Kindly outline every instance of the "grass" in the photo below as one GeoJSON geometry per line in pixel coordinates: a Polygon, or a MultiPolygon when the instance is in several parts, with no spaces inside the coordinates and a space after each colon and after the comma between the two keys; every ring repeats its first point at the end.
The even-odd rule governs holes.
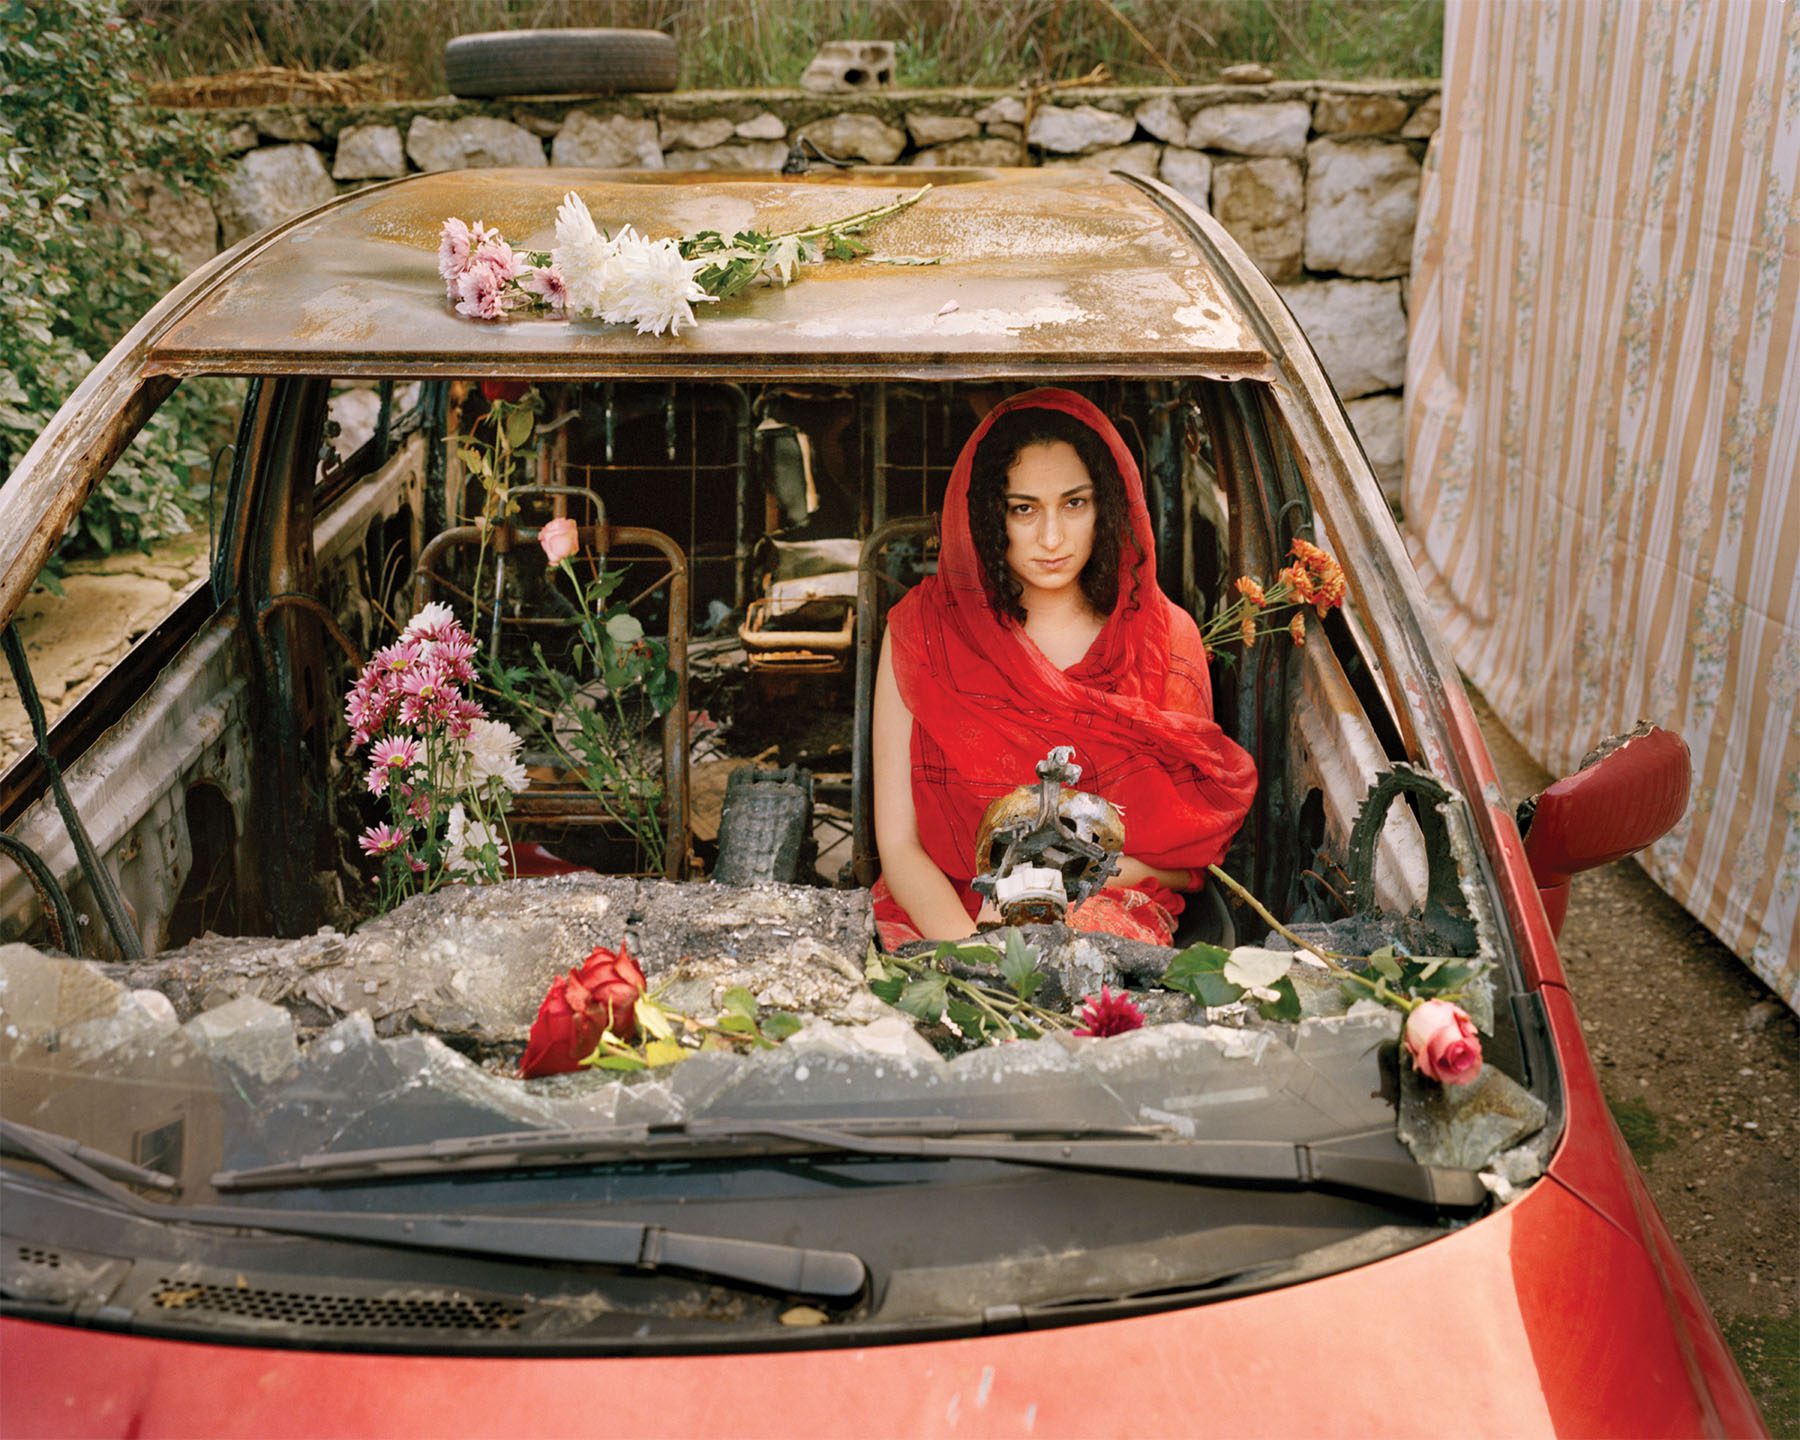
{"type": "Polygon", "coordinates": [[[1655,1155],[1673,1147],[1674,1141],[1664,1134],[1660,1118],[1642,1101],[1632,1098],[1616,1100],[1609,1097],[1608,1106],[1639,1166],[1647,1166],[1655,1155]]]}
{"type": "Polygon", "coordinates": [[[1721,1327],[1776,1440],[1800,1440],[1800,1317],[1751,1316],[1726,1320],[1721,1327]]]}
{"type": "Polygon", "coordinates": [[[822,40],[836,37],[896,40],[901,86],[1006,86],[1027,78],[1072,79],[1103,63],[1119,84],[1201,83],[1227,65],[1250,60],[1266,64],[1281,78],[1420,78],[1440,73],[1444,0],[208,0],[123,0],[128,13],[153,23],[159,38],[154,81],[268,65],[338,71],[369,63],[393,67],[401,96],[441,94],[443,43],[459,33],[496,29],[613,26],[662,29],[678,41],[684,89],[794,86],[822,40]]]}

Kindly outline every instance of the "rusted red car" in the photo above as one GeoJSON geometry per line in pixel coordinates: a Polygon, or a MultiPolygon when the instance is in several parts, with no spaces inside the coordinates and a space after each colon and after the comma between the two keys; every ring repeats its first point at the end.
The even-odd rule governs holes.
{"type": "MultiPolygon", "coordinates": [[[[210,387],[221,417],[206,575],[0,777],[1,1427],[10,1435],[656,1434],[1762,1434],[1762,1420],[1606,1108],[1555,949],[1568,875],[1650,842],[1685,803],[1686,751],[1660,731],[1626,738],[1515,817],[1346,413],[1278,295],[1211,218],[1151,179],[1063,170],[934,172],[931,194],[869,235],[873,253],[722,302],[679,338],[577,320],[466,320],[445,301],[434,254],[445,217],[483,218],[521,245],[545,246],[564,189],[578,189],[599,222],[655,234],[787,230],[891,200],[916,177],[869,170],[785,178],[492,171],[426,175],[368,188],[244,242],[187,279],[94,370],[0,491],[0,622],[12,622],[84,499],[176,387],[210,387]],[[1425,1093],[1397,1057],[1394,1020],[1315,990],[1298,1022],[1187,1002],[1129,1036],[935,1051],[861,983],[873,855],[867,793],[868,674],[885,603],[931,563],[931,514],[974,417],[1006,391],[1055,382],[1083,391],[1119,423],[1146,476],[1164,589],[1199,616],[1306,536],[1341,559],[1350,595],[1301,645],[1265,643],[1214,674],[1216,709],[1263,779],[1227,869],[1290,926],[1348,927],[1479,972],[1490,1114],[1425,1093]],[[554,764],[534,764],[512,822],[519,881],[441,891],[373,921],[353,839],[365,821],[339,711],[358,666],[426,596],[460,606],[483,643],[545,621],[533,535],[572,514],[591,544],[634,566],[681,691],[649,728],[665,847],[654,866],[554,764]],[[784,1044],[647,1073],[510,1078],[541,986],[576,960],[546,936],[631,936],[653,983],[699,983],[653,940],[686,927],[755,975],[805,1022],[784,1044]],[[786,887],[717,885],[718,762],[769,758],[809,777],[819,855],[786,887]],[[545,401],[516,512],[471,533],[467,436],[528,385],[545,401]],[[782,585],[814,575],[835,555],[805,626],[764,625],[782,585]],[[472,584],[468,547],[490,542],[507,563],[472,584]]],[[[1263,934],[1249,910],[1208,902],[1189,932],[1222,944],[1263,934]]],[[[1156,976],[1113,955],[1107,977],[1152,999],[1156,976]]],[[[32,702],[30,655],[10,629],[9,681],[32,702]]]]}

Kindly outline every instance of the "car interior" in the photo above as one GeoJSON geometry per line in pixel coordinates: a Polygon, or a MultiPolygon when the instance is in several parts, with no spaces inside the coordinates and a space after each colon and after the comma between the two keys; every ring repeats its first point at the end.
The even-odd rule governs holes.
{"type": "MultiPolygon", "coordinates": [[[[211,576],[56,725],[53,750],[65,768],[90,745],[114,751],[103,764],[145,776],[129,809],[92,817],[147,954],[180,946],[205,933],[295,934],[363,918],[371,898],[354,837],[370,821],[340,703],[362,663],[432,598],[457,610],[490,663],[530,662],[533,646],[564,664],[575,633],[573,611],[533,539],[548,520],[567,515],[581,525],[587,564],[601,551],[646,634],[666,646],[681,698],[658,713],[638,695],[629,743],[644,750],[670,840],[655,867],[598,796],[527,739],[529,785],[508,816],[520,874],[545,865],[700,881],[718,870],[723,793],[734,769],[805,783],[811,818],[795,873],[757,877],[818,886],[868,886],[878,874],[867,775],[872,668],[888,607],[935,564],[935,517],[956,454],[984,412],[1018,384],[994,381],[828,383],[367,381],[272,377],[226,382],[243,400],[237,431],[215,456],[211,576]],[[533,423],[510,473],[505,515],[483,517],[485,487],[468,462],[500,411],[524,403],[533,423]],[[115,725],[141,711],[163,714],[162,725],[115,725]]],[[[1354,596],[1320,625],[1328,644],[1231,646],[1212,660],[1216,718],[1254,757],[1262,784],[1227,867],[1282,918],[1328,920],[1352,909],[1349,835],[1376,776],[1404,755],[1377,676],[1358,641],[1354,596]]],[[[1319,541],[1298,458],[1266,386],[1200,379],[1077,385],[1111,416],[1137,456],[1154,522],[1162,588],[1201,620],[1223,602],[1235,575],[1273,576],[1295,535],[1319,541]]],[[[1403,913],[1424,898],[1429,877],[1413,800],[1385,815],[1375,870],[1381,909],[1403,913]]],[[[0,826],[46,802],[43,763],[28,752],[5,775],[0,826]]],[[[3,914],[11,938],[44,938],[46,908],[15,876],[3,914]]],[[[1187,933],[1229,934],[1229,906],[1192,906],[1187,933]]],[[[88,945],[105,954],[115,940],[89,925],[88,945]]]]}

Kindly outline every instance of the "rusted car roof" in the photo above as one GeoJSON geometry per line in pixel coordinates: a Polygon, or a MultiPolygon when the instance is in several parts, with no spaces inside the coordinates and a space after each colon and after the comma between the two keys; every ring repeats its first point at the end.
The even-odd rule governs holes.
{"type": "Polygon", "coordinates": [[[424,175],[366,189],[279,229],[226,267],[151,345],[147,371],[391,373],[400,364],[415,373],[753,370],[814,376],[893,373],[893,368],[1018,360],[1023,370],[1262,374],[1268,359],[1250,323],[1230,300],[1181,218],[1179,198],[1122,176],[1067,168],[1031,170],[862,170],[798,178],[547,170],[476,170],[424,175]],[[455,315],[435,268],[439,230],[449,215],[496,225],[517,248],[549,248],[562,194],[575,189],[605,229],[629,223],[654,238],[705,229],[785,232],[884,204],[930,180],[934,188],[915,207],[876,224],[869,259],[813,267],[786,289],[762,288],[702,309],[703,323],[677,338],[640,336],[626,326],[533,317],[481,323],[455,315]],[[884,257],[937,257],[932,265],[870,263],[884,257]]]}

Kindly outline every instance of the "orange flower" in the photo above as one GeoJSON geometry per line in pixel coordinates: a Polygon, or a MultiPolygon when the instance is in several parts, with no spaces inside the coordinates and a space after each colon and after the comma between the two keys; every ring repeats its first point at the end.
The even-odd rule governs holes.
{"type": "Polygon", "coordinates": [[[1248,576],[1241,576],[1234,582],[1240,595],[1250,600],[1255,605],[1262,608],[1266,603],[1266,596],[1262,585],[1256,580],[1248,576]]]}
{"type": "Polygon", "coordinates": [[[1253,647],[1256,637],[1256,616],[1254,611],[1249,611],[1243,616],[1241,624],[1241,636],[1246,652],[1253,647]]]}
{"type": "Polygon", "coordinates": [[[1295,645],[1304,648],[1305,642],[1304,611],[1296,611],[1291,620],[1288,627],[1289,633],[1295,645]]]}
{"type": "Polygon", "coordinates": [[[1341,605],[1345,595],[1345,582],[1341,566],[1326,552],[1297,536],[1291,545],[1295,563],[1283,569],[1280,577],[1291,585],[1300,604],[1313,604],[1322,619],[1327,610],[1341,605]]]}

